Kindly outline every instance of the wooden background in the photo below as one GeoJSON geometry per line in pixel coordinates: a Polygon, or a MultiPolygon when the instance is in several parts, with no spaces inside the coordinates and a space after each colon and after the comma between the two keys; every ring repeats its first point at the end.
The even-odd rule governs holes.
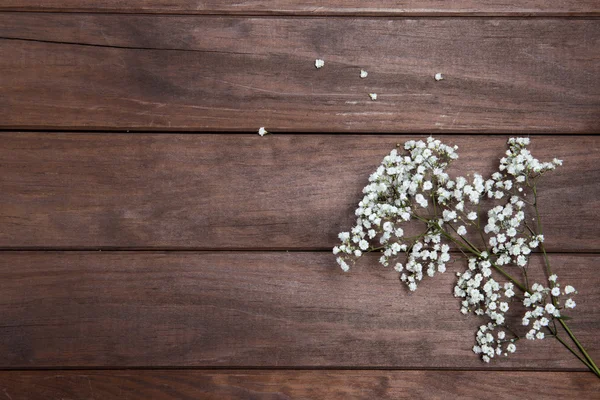
{"type": "Polygon", "coordinates": [[[572,327],[596,361],[600,361],[600,279],[597,271],[600,260],[600,83],[600,3],[596,0],[454,0],[192,1],[156,0],[3,0],[0,4],[0,374],[0,399],[311,399],[484,398],[598,398],[600,383],[572,356],[553,340],[524,343],[513,356],[483,365],[471,351],[478,319],[460,316],[451,273],[424,282],[418,293],[410,295],[398,282],[396,273],[379,267],[374,256],[365,258],[349,275],[340,272],[330,251],[338,232],[351,227],[353,211],[369,174],[396,143],[432,135],[461,147],[454,173],[491,172],[510,135],[530,135],[535,156],[563,158],[564,166],[543,180],[541,209],[550,256],[559,276],[579,289],[572,327]],[[276,134],[260,138],[255,132],[263,125],[276,134]],[[324,58],[325,68],[314,69],[314,59],[324,58]],[[370,72],[367,79],[358,78],[361,67],[370,72]],[[446,77],[438,83],[432,77],[439,71],[446,77]]]}

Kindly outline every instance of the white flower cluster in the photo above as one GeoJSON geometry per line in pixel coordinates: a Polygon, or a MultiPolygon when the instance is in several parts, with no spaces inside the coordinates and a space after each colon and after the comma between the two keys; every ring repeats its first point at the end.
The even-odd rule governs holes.
{"type": "Polygon", "coordinates": [[[496,355],[512,353],[516,351],[515,338],[507,339],[505,331],[500,330],[494,339],[493,334],[496,328],[505,324],[506,318],[505,314],[510,310],[509,302],[515,295],[514,286],[511,282],[507,282],[502,285],[492,277],[492,265],[488,259],[480,259],[470,258],[468,264],[468,269],[463,273],[456,273],[459,278],[454,290],[454,295],[463,299],[461,303],[461,314],[472,312],[477,315],[486,315],[491,321],[486,325],[482,325],[476,335],[476,344],[473,348],[474,353],[481,355],[483,361],[488,362],[496,355]]]}
{"type": "Polygon", "coordinates": [[[515,295],[514,290],[514,286],[510,281],[502,285],[491,277],[492,273],[492,265],[488,259],[478,260],[472,257],[468,263],[468,269],[463,273],[456,273],[459,278],[454,290],[455,297],[459,297],[464,299],[461,304],[461,313],[466,314],[472,312],[478,315],[487,315],[495,324],[500,325],[504,324],[505,320],[505,314],[509,309],[509,299],[515,295]]]}
{"type": "Polygon", "coordinates": [[[425,141],[409,141],[405,143],[405,155],[393,150],[369,178],[369,183],[363,190],[364,196],[355,213],[357,217],[356,224],[351,231],[339,233],[341,244],[333,249],[339,264],[344,271],[366,252],[381,251],[380,263],[385,266],[393,265],[400,274],[400,278],[413,292],[424,277],[445,272],[450,258],[450,247],[445,241],[453,242],[462,251],[471,253],[465,272],[457,272],[458,279],[453,294],[461,300],[461,314],[473,313],[489,320],[478,330],[473,350],[487,363],[495,356],[515,352],[518,336],[507,325],[508,313],[515,301],[521,300],[528,310],[521,321],[527,327],[533,319],[532,327],[525,337],[529,339],[542,339],[553,318],[560,318],[562,309],[576,307],[572,297],[561,303],[560,296],[574,294],[575,289],[567,284],[562,291],[555,275],[549,277],[549,288],[536,283],[530,288],[511,277],[503,268],[515,268],[526,276],[529,258],[533,250],[543,245],[544,237],[527,224],[527,194],[533,192],[535,203],[535,182],[540,175],[561,165],[563,161],[541,162],[534,158],[526,147],[530,141],[525,138],[513,138],[508,141],[509,149],[500,161],[499,170],[486,179],[476,173],[470,180],[464,177],[450,178],[445,171],[451,161],[457,158],[456,147],[450,147],[430,137],[425,141]],[[410,222],[424,225],[424,232],[414,236],[406,235],[404,225],[410,222]],[[470,231],[478,231],[483,242],[474,245],[471,241],[470,231]],[[480,212],[481,204],[485,201],[492,203],[487,213],[480,212]],[[515,292],[517,286],[523,293],[523,297],[517,296],[515,292]],[[405,261],[404,265],[399,259],[402,255],[405,261]],[[507,279],[503,284],[499,279],[507,279]]]}
{"type": "Polygon", "coordinates": [[[501,266],[511,264],[515,264],[521,267],[526,267],[528,262],[528,257],[533,249],[537,248],[544,239],[543,235],[535,235],[525,231],[523,225],[525,220],[524,203],[516,196],[512,196],[510,202],[504,206],[499,205],[488,211],[488,215],[487,224],[484,228],[484,232],[491,235],[488,242],[492,253],[498,258],[495,261],[496,265],[501,266]]]}
{"type": "Polygon", "coordinates": [[[530,340],[540,339],[544,339],[545,335],[542,329],[550,324],[553,318],[561,318],[561,309],[566,308],[575,308],[576,304],[570,296],[561,308],[561,295],[569,296],[576,292],[575,288],[567,284],[561,292],[560,284],[557,281],[557,276],[554,274],[549,277],[550,287],[545,287],[541,284],[535,283],[531,286],[531,291],[524,294],[523,304],[529,308],[533,308],[533,311],[527,311],[523,317],[522,324],[531,328],[527,333],[525,337],[530,340]]]}
{"type": "Polygon", "coordinates": [[[509,175],[516,177],[517,182],[523,183],[528,179],[534,178],[538,175],[556,168],[556,166],[562,165],[562,160],[555,159],[551,162],[541,162],[533,157],[526,146],[530,144],[529,138],[510,138],[508,142],[509,148],[506,152],[506,156],[500,160],[499,171],[504,172],[509,175]]]}
{"type": "Polygon", "coordinates": [[[348,262],[353,262],[365,251],[377,248],[383,252],[379,262],[387,267],[393,259],[396,271],[402,272],[401,279],[414,291],[426,272],[431,277],[437,272],[444,272],[450,257],[449,253],[450,247],[446,244],[441,244],[441,235],[432,225],[423,233],[414,237],[405,237],[404,231],[400,225],[414,218],[420,209],[427,209],[434,197],[434,187],[448,180],[448,175],[444,172],[451,160],[458,158],[454,148],[443,144],[438,140],[431,138],[426,141],[408,141],[404,147],[408,154],[399,154],[396,149],[386,156],[376,172],[369,177],[369,184],[363,189],[364,197],[355,213],[357,217],[356,226],[349,232],[341,232],[339,237],[343,244],[334,248],[334,254],[339,254],[337,261],[346,272],[349,268],[348,262]],[[405,266],[396,260],[401,253],[407,256],[405,266]]]}
{"type": "Polygon", "coordinates": [[[502,355],[506,356],[510,353],[514,353],[516,351],[515,338],[507,339],[505,330],[499,330],[495,332],[497,326],[492,323],[488,323],[487,325],[482,325],[477,332],[476,339],[477,344],[473,347],[473,351],[477,354],[481,354],[483,361],[489,363],[493,357],[502,355]]]}

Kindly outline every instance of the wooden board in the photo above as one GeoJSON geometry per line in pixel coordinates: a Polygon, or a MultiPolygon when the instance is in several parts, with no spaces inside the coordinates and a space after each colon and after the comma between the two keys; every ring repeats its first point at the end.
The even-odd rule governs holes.
{"type": "MultiPolygon", "coordinates": [[[[338,243],[337,234],[352,227],[355,209],[368,178],[389,151],[414,136],[276,135],[261,138],[257,135],[83,134],[4,133],[0,142],[0,248],[37,248],[102,249],[117,248],[198,249],[273,249],[328,250],[338,243]]],[[[600,159],[600,137],[582,136],[533,137],[531,149],[541,160],[564,159],[564,166],[544,177],[540,189],[540,204],[548,248],[553,251],[598,251],[600,204],[600,164],[589,161],[600,159]]],[[[459,145],[460,158],[453,167],[451,174],[462,175],[475,173],[491,174],[506,149],[506,136],[455,136],[442,138],[446,143],[459,145]]]]}
{"type": "MultiPolygon", "coordinates": [[[[480,319],[459,314],[459,301],[452,296],[455,270],[465,268],[460,262],[446,273],[422,283],[418,292],[411,294],[400,284],[394,271],[377,266],[375,257],[366,258],[349,273],[343,273],[329,253],[242,252],[3,252],[0,267],[0,368],[171,367],[332,367],[516,369],[586,369],[554,339],[520,344],[518,352],[489,366],[483,364],[471,350],[480,319]]],[[[598,359],[600,350],[597,333],[600,328],[600,288],[597,271],[600,255],[553,255],[551,260],[561,282],[575,286],[579,291],[569,324],[593,358],[598,359]]],[[[539,257],[534,257],[530,271],[540,268],[539,257]]],[[[518,319],[512,320],[514,329],[523,330],[518,319]]]]}
{"type": "Polygon", "coordinates": [[[0,385],[6,398],[15,400],[72,398],[145,400],[150,398],[156,400],[191,398],[201,398],[207,400],[248,399],[337,399],[389,400],[422,398],[435,399],[451,398],[472,399],[482,399],[493,394],[494,399],[514,399],[517,395],[522,398],[563,398],[594,399],[600,389],[598,379],[588,373],[542,372],[420,371],[261,371],[250,370],[218,371],[195,370],[70,371],[54,371],[0,372],[0,385]]]}
{"type": "Polygon", "coordinates": [[[262,125],[275,132],[487,132],[600,133],[600,24],[597,19],[405,18],[258,18],[4,13],[0,14],[0,110],[0,129],[173,130],[208,131],[257,131],[262,125]],[[324,58],[326,67],[318,70],[314,67],[315,58],[324,58]],[[370,73],[366,79],[358,78],[361,67],[370,73]],[[446,78],[438,83],[432,78],[439,71],[446,78]],[[368,93],[378,93],[377,101],[370,100],[368,93]]]}
{"type": "Polygon", "coordinates": [[[118,0],[96,0],[92,3],[79,0],[3,0],[0,10],[9,11],[33,11],[104,12],[202,14],[255,15],[296,15],[311,16],[318,15],[373,16],[377,15],[390,16],[439,16],[443,15],[454,16],[491,16],[495,15],[508,16],[548,16],[553,15],[586,16],[600,14],[600,8],[595,0],[531,0],[515,1],[489,0],[457,0],[450,2],[442,0],[408,0],[400,2],[391,0],[367,0],[359,2],[352,0],[332,0],[320,1],[316,0],[234,1],[205,0],[200,2],[189,0],[178,1],[174,0],[130,0],[126,2],[118,0]]]}

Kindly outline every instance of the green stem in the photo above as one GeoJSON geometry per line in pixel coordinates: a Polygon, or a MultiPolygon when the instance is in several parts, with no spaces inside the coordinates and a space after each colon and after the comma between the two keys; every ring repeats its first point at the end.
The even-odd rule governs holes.
{"type": "Polygon", "coordinates": [[[573,349],[563,340],[557,335],[553,336],[566,348],[574,355],[585,365],[595,374],[600,378],[600,374],[594,369],[592,365],[591,365],[573,349]]]}
{"type": "Polygon", "coordinates": [[[475,246],[467,239],[462,235],[458,234],[457,230],[450,224],[448,222],[448,226],[450,226],[455,233],[473,250],[480,255],[481,253],[477,247],[475,246]]]}
{"type": "MultiPolygon", "coordinates": [[[[555,336],[558,340],[582,361],[594,374],[600,378],[600,370],[593,360],[568,326],[565,321],[559,318],[559,322],[584,357],[586,361],[585,361],[577,354],[563,341],[557,336],[555,336]]],[[[537,189],[535,183],[532,187],[534,198],[534,202],[533,202],[536,215],[536,219],[538,231],[538,234],[543,235],[541,220],[537,199],[537,189]]],[[[544,245],[542,241],[540,241],[540,248],[543,254],[544,259],[548,276],[552,276],[552,272],[549,259],[544,245]]],[[[558,306],[556,298],[551,293],[551,299],[554,306],[558,306]]]]}
{"type": "Polygon", "coordinates": [[[559,322],[568,334],[571,339],[575,344],[579,350],[583,355],[587,361],[586,365],[600,378],[600,370],[593,360],[579,341],[578,341],[573,333],[567,325],[562,319],[559,319],[559,322]]]}
{"type": "MultiPolygon", "coordinates": [[[[577,339],[564,320],[559,319],[559,321],[571,339],[575,344],[584,357],[579,354],[563,340],[559,337],[557,332],[554,333],[554,337],[573,354],[597,376],[600,378],[600,370],[596,365],[585,349],[577,339]]],[[[440,233],[446,238],[461,248],[479,257],[481,256],[481,252],[467,240],[459,235],[466,244],[458,240],[447,232],[436,222],[435,226],[440,233]]],[[[529,293],[528,287],[526,287],[496,264],[492,263],[493,268],[500,273],[525,293],[529,293]]],[[[541,226],[541,220],[537,204],[537,194],[534,185],[534,207],[536,212],[536,216],[538,228],[538,233],[542,235],[541,226]]],[[[548,256],[543,244],[540,240],[540,247],[544,255],[548,276],[552,275],[548,256]]],[[[432,221],[414,214],[414,217],[423,222],[430,225],[432,221]]],[[[551,296],[555,306],[557,305],[555,297],[551,296]]],[[[449,224],[453,230],[455,229],[449,224]]]]}
{"type": "Polygon", "coordinates": [[[492,263],[492,266],[499,272],[508,279],[514,284],[521,290],[526,293],[529,293],[528,289],[521,283],[520,282],[494,263],[492,263]]]}
{"type": "MultiPolygon", "coordinates": [[[[467,250],[471,253],[479,257],[481,256],[481,252],[478,251],[475,247],[467,246],[461,242],[455,239],[453,236],[449,234],[438,225],[439,230],[444,237],[456,244],[462,248],[467,250]]],[[[524,292],[528,292],[527,288],[515,278],[509,274],[503,269],[499,266],[494,263],[491,263],[492,267],[501,274],[518,287],[524,292]]]]}

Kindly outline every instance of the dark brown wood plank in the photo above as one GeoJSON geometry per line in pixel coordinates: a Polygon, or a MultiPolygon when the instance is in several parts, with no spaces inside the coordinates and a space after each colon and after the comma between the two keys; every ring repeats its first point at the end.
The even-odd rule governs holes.
{"type": "Polygon", "coordinates": [[[513,1],[491,0],[455,0],[450,2],[442,0],[409,0],[400,2],[391,0],[367,0],[359,2],[355,0],[278,0],[274,1],[260,0],[236,2],[215,0],[206,0],[201,2],[190,0],[130,0],[126,2],[119,0],[96,0],[92,2],[86,2],[79,0],[3,0],[0,10],[7,11],[96,12],[207,14],[252,15],[294,15],[405,16],[437,16],[446,15],[493,16],[497,15],[520,16],[540,15],[545,16],[554,15],[585,16],[600,14],[600,8],[595,0],[533,0],[513,1]]]}
{"type": "MultiPolygon", "coordinates": [[[[75,248],[236,249],[326,249],[338,244],[337,233],[351,228],[354,221],[354,210],[370,175],[389,151],[414,136],[278,135],[262,137],[257,135],[81,134],[4,133],[0,142],[0,248],[75,248]]],[[[531,149],[542,161],[557,157],[564,160],[564,166],[545,177],[540,188],[540,204],[548,248],[552,251],[598,251],[600,232],[600,163],[600,136],[542,136],[533,138],[531,149]]],[[[452,136],[442,138],[446,143],[458,145],[460,157],[450,173],[457,175],[473,173],[492,174],[505,150],[507,136],[452,136]]]]}
{"type": "Polygon", "coordinates": [[[336,132],[483,132],[600,133],[600,22],[595,19],[526,19],[434,18],[430,19],[334,18],[252,18],[4,13],[0,15],[0,110],[0,127],[21,129],[124,129],[230,131],[255,131],[262,125],[273,131],[336,132]],[[324,58],[326,67],[318,70],[314,67],[315,58],[324,58]],[[366,79],[358,78],[361,67],[370,72],[366,79]],[[437,83],[432,77],[440,71],[446,79],[437,83]],[[378,101],[371,101],[367,93],[378,93],[378,101]]]}
{"type": "Polygon", "coordinates": [[[189,398],[210,400],[245,399],[358,399],[373,400],[426,398],[431,399],[453,398],[480,399],[493,395],[494,399],[535,398],[564,398],[595,399],[600,389],[600,382],[593,374],[580,372],[521,372],[441,371],[268,371],[243,370],[207,371],[190,370],[70,371],[61,370],[57,371],[0,371],[0,385],[7,398],[15,400],[81,398],[160,400],[189,398]]]}
{"type": "MultiPolygon", "coordinates": [[[[411,294],[399,283],[396,272],[377,266],[375,257],[365,258],[350,274],[340,271],[331,253],[246,252],[185,253],[123,252],[4,252],[0,259],[0,368],[181,366],[212,367],[341,367],[515,369],[586,369],[554,339],[520,344],[518,352],[491,365],[483,364],[471,350],[480,319],[459,314],[459,301],[452,296],[455,269],[465,268],[459,263],[446,273],[423,282],[417,293],[411,294]]],[[[571,314],[570,325],[593,358],[600,358],[600,344],[597,339],[600,326],[600,288],[597,271],[600,255],[554,255],[550,259],[563,284],[570,283],[578,289],[577,307],[571,314]]],[[[536,256],[529,271],[536,271],[540,266],[541,258],[536,256]]],[[[523,329],[518,318],[512,324],[519,332],[523,329]]]]}

